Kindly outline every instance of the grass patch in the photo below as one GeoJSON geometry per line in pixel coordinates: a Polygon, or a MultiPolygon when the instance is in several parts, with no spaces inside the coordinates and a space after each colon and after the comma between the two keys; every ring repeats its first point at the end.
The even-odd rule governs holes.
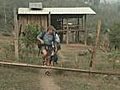
{"type": "MultiPolygon", "coordinates": [[[[61,90],[120,90],[120,78],[118,77],[109,76],[103,75],[94,75],[90,76],[87,74],[83,74],[70,72],[60,71],[54,71],[56,72],[52,72],[52,76],[56,84],[61,87],[61,90]]],[[[40,74],[41,72],[37,71],[39,70],[29,68],[5,67],[0,67],[0,90],[41,90],[39,78],[41,75],[44,76],[44,74],[40,74]]],[[[64,57],[59,56],[59,61],[60,63],[62,59],[64,61],[63,66],[64,67],[85,69],[89,69],[90,58],[90,54],[87,54],[83,56],[78,56],[78,54],[80,50],[77,48],[72,48],[72,49],[66,46],[62,47],[62,48],[61,52],[64,57]]],[[[38,65],[42,63],[42,59],[41,56],[38,56],[38,49],[34,49],[30,51],[27,49],[23,48],[20,52],[20,57],[19,61],[15,61],[15,62],[19,62],[33,64],[38,64],[38,65]]],[[[109,71],[113,70],[113,61],[109,60],[108,61],[107,54],[103,53],[100,51],[97,52],[96,61],[96,70],[104,70],[109,71]]],[[[9,44],[5,42],[0,45],[0,59],[10,59],[14,60],[14,49],[11,45],[9,42],[9,44]]],[[[120,69],[120,62],[119,64],[118,61],[115,64],[114,72],[115,70],[119,71],[120,69]]],[[[56,65],[59,66],[60,66],[60,64],[56,65]]],[[[118,59],[119,61],[119,58],[118,59]]]]}
{"type": "MultiPolygon", "coordinates": [[[[95,75],[89,76],[89,74],[84,74],[67,72],[63,72],[61,75],[59,72],[59,74],[55,74],[55,81],[61,88],[61,90],[119,90],[120,88],[120,81],[118,77],[109,76],[101,75],[95,75]]],[[[58,73],[58,71],[56,72],[58,73]]]]}
{"type": "Polygon", "coordinates": [[[17,68],[13,67],[15,68],[4,67],[0,67],[0,74],[1,72],[0,77],[0,90],[40,90],[39,79],[38,80],[39,76],[39,72],[37,70],[28,68],[23,68],[25,69],[21,68],[17,68]]]}

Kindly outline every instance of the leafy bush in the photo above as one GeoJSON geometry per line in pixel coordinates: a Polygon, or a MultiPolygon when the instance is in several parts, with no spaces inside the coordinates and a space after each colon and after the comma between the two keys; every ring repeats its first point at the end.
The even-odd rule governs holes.
{"type": "Polygon", "coordinates": [[[119,24],[115,24],[113,25],[109,35],[110,41],[110,43],[111,47],[118,48],[120,48],[120,24],[118,23],[119,24]]]}
{"type": "Polygon", "coordinates": [[[22,43],[24,43],[26,47],[30,47],[34,45],[36,42],[36,38],[37,36],[40,32],[40,30],[38,30],[38,26],[32,25],[27,25],[25,30],[24,33],[23,37],[22,38],[22,43]]]}

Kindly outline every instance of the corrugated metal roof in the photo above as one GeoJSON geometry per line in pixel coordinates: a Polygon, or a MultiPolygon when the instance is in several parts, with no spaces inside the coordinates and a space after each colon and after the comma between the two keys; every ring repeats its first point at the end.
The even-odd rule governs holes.
{"type": "Polygon", "coordinates": [[[65,8],[44,8],[41,10],[32,10],[29,8],[19,8],[18,10],[18,14],[49,14],[49,12],[52,14],[89,14],[93,15],[96,14],[95,11],[94,11],[89,7],[75,7],[73,8],[69,7],[71,8],[67,7],[65,8]]]}

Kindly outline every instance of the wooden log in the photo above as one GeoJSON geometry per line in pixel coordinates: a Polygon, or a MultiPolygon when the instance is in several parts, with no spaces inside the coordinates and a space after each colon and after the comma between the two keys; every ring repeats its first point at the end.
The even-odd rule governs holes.
{"type": "MultiPolygon", "coordinates": [[[[69,29],[69,32],[75,32],[79,31],[80,32],[84,32],[84,30],[82,29],[69,29]]],[[[65,30],[56,30],[56,32],[67,32],[67,29],[63,29],[65,30]]]]}
{"type": "Polygon", "coordinates": [[[51,23],[51,12],[49,12],[48,19],[48,24],[50,27],[51,23]]]}
{"type": "MultiPolygon", "coordinates": [[[[77,21],[78,21],[77,23],[78,25],[77,27],[80,31],[79,27],[80,29],[80,20],[78,16],[77,21]]],[[[77,31],[77,43],[79,43],[79,31],[77,31]]]]}
{"type": "Polygon", "coordinates": [[[98,45],[99,39],[101,28],[101,20],[99,20],[98,23],[98,27],[96,32],[96,36],[95,47],[94,45],[91,58],[90,67],[91,69],[95,68],[95,65],[96,53],[98,45]]]}
{"type": "Polygon", "coordinates": [[[118,75],[119,77],[120,73],[114,72],[108,72],[98,71],[88,70],[78,69],[68,68],[56,67],[46,66],[34,65],[30,64],[18,63],[2,62],[0,62],[0,65],[4,66],[4,65],[8,66],[12,66],[23,67],[28,67],[42,69],[49,69],[58,70],[69,71],[74,72],[87,73],[97,74],[106,75],[118,75]]]}
{"type": "Polygon", "coordinates": [[[86,25],[87,21],[87,16],[85,15],[84,21],[85,19],[84,23],[85,35],[85,37],[84,44],[87,45],[87,42],[88,32],[86,27],[87,23],[86,25]]]}
{"type": "Polygon", "coordinates": [[[19,54],[18,45],[18,33],[19,35],[18,25],[17,14],[16,9],[15,7],[13,13],[14,11],[14,25],[15,37],[14,35],[15,39],[14,41],[15,45],[15,57],[18,61],[19,58],[19,54]]]}
{"type": "Polygon", "coordinates": [[[68,23],[68,17],[67,19],[67,33],[66,38],[67,36],[66,40],[66,44],[69,44],[69,30],[68,32],[69,28],[68,23]]]}

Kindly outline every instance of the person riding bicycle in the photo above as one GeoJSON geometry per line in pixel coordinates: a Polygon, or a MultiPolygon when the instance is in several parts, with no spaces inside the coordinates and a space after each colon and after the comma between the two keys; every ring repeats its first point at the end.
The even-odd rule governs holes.
{"type": "Polygon", "coordinates": [[[56,43],[60,43],[60,40],[58,34],[55,33],[55,28],[53,26],[49,26],[47,29],[47,31],[40,33],[37,37],[37,38],[40,42],[42,46],[41,47],[41,52],[43,56],[43,61],[44,59],[43,64],[44,65],[48,65],[48,66],[52,64],[51,62],[53,62],[54,64],[54,62],[51,57],[54,56],[54,55],[56,51],[56,46],[55,48],[56,43]]]}

